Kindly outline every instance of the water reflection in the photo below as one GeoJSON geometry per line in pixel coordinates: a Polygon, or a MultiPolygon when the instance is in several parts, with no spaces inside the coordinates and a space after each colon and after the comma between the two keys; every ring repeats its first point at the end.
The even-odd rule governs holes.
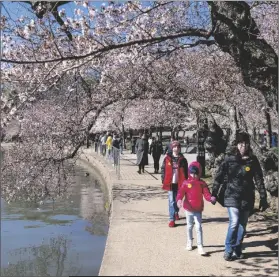
{"type": "MultiPolygon", "coordinates": [[[[103,255],[108,228],[108,215],[105,208],[107,200],[107,194],[104,194],[101,188],[101,181],[96,178],[96,173],[90,172],[90,176],[85,176],[85,170],[81,168],[77,168],[77,173],[75,177],[76,183],[69,192],[67,199],[60,199],[55,202],[47,201],[41,205],[29,205],[22,203],[18,203],[8,204],[1,200],[1,214],[2,218],[1,235],[1,276],[70,276],[97,276],[103,255]]],[[[102,184],[102,188],[106,187],[102,184]]]]}
{"type": "Polygon", "coordinates": [[[75,257],[69,257],[69,250],[71,241],[61,235],[55,238],[51,238],[47,244],[43,244],[39,246],[27,247],[20,248],[15,250],[11,251],[10,256],[14,256],[18,261],[15,263],[9,263],[8,267],[1,270],[1,276],[76,276],[80,274],[81,268],[78,261],[78,255],[75,257]]]}

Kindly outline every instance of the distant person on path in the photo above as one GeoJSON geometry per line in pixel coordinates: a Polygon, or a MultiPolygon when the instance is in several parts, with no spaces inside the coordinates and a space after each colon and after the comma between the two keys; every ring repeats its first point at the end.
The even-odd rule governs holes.
{"type": "Polygon", "coordinates": [[[112,158],[112,146],[113,140],[112,136],[108,133],[107,139],[105,145],[106,143],[107,151],[107,156],[108,158],[112,158]]]}
{"type": "Polygon", "coordinates": [[[113,148],[112,150],[113,160],[113,164],[114,166],[118,165],[118,162],[120,154],[120,142],[119,138],[115,133],[113,136],[113,140],[112,144],[113,148]]]}
{"type": "Polygon", "coordinates": [[[272,135],[272,147],[277,147],[278,145],[278,137],[276,132],[273,132],[272,135]]]}
{"type": "Polygon", "coordinates": [[[207,255],[203,248],[203,242],[202,219],[202,212],[204,208],[204,204],[203,197],[208,201],[215,204],[216,198],[211,196],[210,192],[206,183],[201,178],[202,170],[201,166],[199,162],[195,161],[190,164],[188,174],[188,179],[183,182],[178,192],[176,200],[178,208],[182,208],[182,201],[184,197],[183,208],[185,209],[187,228],[187,242],[186,249],[190,252],[193,248],[193,226],[195,221],[195,226],[197,237],[197,245],[198,251],[200,255],[207,255]]]}
{"type": "MultiPolygon", "coordinates": [[[[134,137],[132,138],[131,139],[131,154],[136,154],[135,148],[137,139],[134,137]]],[[[141,139],[141,135],[140,133],[140,137],[141,139]]]]}
{"type": "Polygon", "coordinates": [[[94,140],[94,144],[95,152],[97,153],[98,152],[99,144],[99,134],[96,134],[94,140]]]}
{"type": "Polygon", "coordinates": [[[150,146],[150,152],[149,150],[150,155],[152,155],[154,162],[154,174],[160,173],[159,172],[159,163],[161,155],[163,152],[163,146],[161,141],[160,141],[158,136],[156,136],[150,146]]]}
{"type": "Polygon", "coordinates": [[[164,155],[170,154],[172,151],[172,146],[171,148],[172,142],[176,139],[172,136],[170,139],[170,141],[165,148],[164,153],[164,155]]]}
{"type": "Polygon", "coordinates": [[[151,134],[148,140],[149,146],[151,145],[154,140],[154,137],[152,137],[151,134]]]}
{"type": "Polygon", "coordinates": [[[252,152],[250,145],[250,138],[248,133],[241,132],[236,134],[236,146],[232,147],[230,152],[225,158],[218,169],[213,184],[212,195],[218,198],[218,192],[221,185],[225,185],[224,200],[224,206],[228,208],[229,221],[229,225],[225,242],[224,260],[229,261],[235,259],[241,259],[245,256],[242,253],[242,245],[250,212],[254,210],[255,192],[255,183],[260,195],[260,210],[264,212],[268,207],[266,190],[264,183],[262,170],[259,162],[256,156],[252,152]]]}
{"type": "Polygon", "coordinates": [[[119,141],[119,145],[120,153],[123,154],[124,143],[124,139],[122,135],[120,135],[119,141]]]}
{"type": "Polygon", "coordinates": [[[144,169],[145,165],[148,165],[148,158],[149,144],[148,142],[145,134],[143,134],[141,138],[138,139],[135,146],[135,150],[137,155],[137,164],[139,167],[138,174],[144,173],[144,169]]]}
{"type": "Polygon", "coordinates": [[[161,170],[161,177],[163,185],[161,188],[168,191],[169,215],[169,227],[175,227],[175,220],[179,220],[179,208],[177,207],[176,198],[178,190],[182,184],[184,180],[188,178],[188,163],[186,159],[181,152],[181,147],[179,141],[173,141],[171,145],[172,151],[166,155],[163,162],[161,170]]]}
{"type": "Polygon", "coordinates": [[[187,136],[186,135],[185,141],[186,147],[186,151],[185,152],[187,153],[189,145],[190,145],[189,137],[187,136]]]}
{"type": "Polygon", "coordinates": [[[106,143],[107,137],[106,133],[104,133],[101,139],[101,148],[102,148],[101,152],[104,157],[106,154],[106,143]]]}

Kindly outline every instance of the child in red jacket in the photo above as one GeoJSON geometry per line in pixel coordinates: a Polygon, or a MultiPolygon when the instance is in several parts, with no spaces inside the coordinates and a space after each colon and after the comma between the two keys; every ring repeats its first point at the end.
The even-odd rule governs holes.
{"type": "Polygon", "coordinates": [[[179,220],[179,214],[178,216],[179,209],[177,206],[176,199],[177,193],[184,180],[188,179],[188,165],[187,161],[181,152],[181,147],[179,141],[173,141],[171,145],[172,152],[167,153],[162,165],[161,176],[163,185],[162,188],[168,192],[169,212],[169,227],[175,227],[175,220],[179,220]]]}
{"type": "Polygon", "coordinates": [[[206,183],[202,180],[200,178],[202,172],[200,163],[196,161],[190,164],[189,169],[188,175],[188,179],[184,181],[181,187],[178,192],[177,197],[177,206],[180,208],[182,205],[182,200],[185,195],[183,206],[186,212],[187,232],[187,244],[186,248],[188,251],[192,250],[193,230],[193,224],[195,220],[195,224],[197,235],[197,243],[198,251],[200,255],[207,255],[203,248],[202,218],[202,213],[204,206],[203,197],[208,201],[215,204],[216,200],[214,196],[213,198],[210,193],[206,183]]]}

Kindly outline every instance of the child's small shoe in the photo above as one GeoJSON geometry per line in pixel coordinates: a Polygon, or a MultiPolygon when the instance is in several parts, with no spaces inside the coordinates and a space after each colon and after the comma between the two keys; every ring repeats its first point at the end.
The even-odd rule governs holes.
{"type": "Polygon", "coordinates": [[[174,221],[170,221],[168,226],[172,228],[173,227],[175,227],[175,222],[174,221]]]}
{"type": "Polygon", "coordinates": [[[203,256],[204,255],[206,255],[206,253],[203,248],[202,246],[198,246],[198,253],[203,256]]]}
{"type": "Polygon", "coordinates": [[[189,251],[193,250],[192,243],[190,242],[188,242],[186,246],[186,250],[189,251]]]}

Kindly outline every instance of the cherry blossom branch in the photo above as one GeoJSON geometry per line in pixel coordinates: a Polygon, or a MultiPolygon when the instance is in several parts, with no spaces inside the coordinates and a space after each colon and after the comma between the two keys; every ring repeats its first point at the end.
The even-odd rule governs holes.
{"type": "Polygon", "coordinates": [[[181,38],[187,36],[195,36],[207,38],[209,32],[205,30],[201,29],[193,28],[189,28],[187,29],[181,30],[179,33],[171,34],[164,36],[155,37],[151,38],[135,40],[129,42],[109,45],[102,48],[83,55],[64,57],[46,60],[21,61],[8,59],[1,59],[2,62],[18,64],[43,64],[53,62],[72,60],[77,60],[86,58],[101,53],[107,52],[111,50],[124,48],[129,46],[138,45],[155,42],[161,42],[178,38],[181,38]]]}

